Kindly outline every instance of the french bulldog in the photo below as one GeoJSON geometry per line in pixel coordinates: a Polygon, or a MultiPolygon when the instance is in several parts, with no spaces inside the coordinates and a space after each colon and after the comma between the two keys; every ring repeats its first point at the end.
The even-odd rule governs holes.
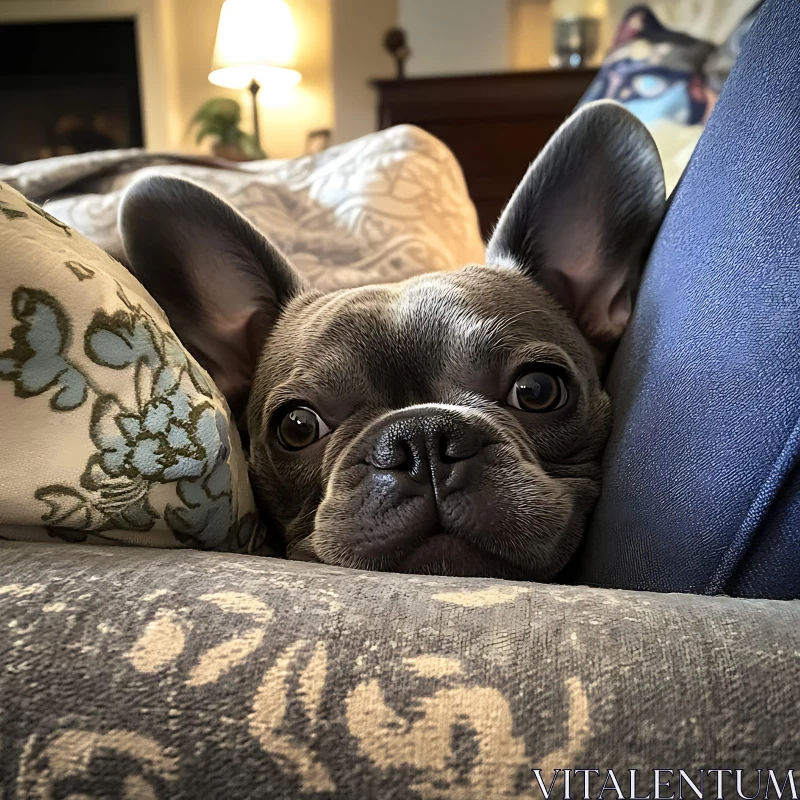
{"type": "Polygon", "coordinates": [[[218,384],[249,439],[249,470],[258,505],[289,557],[369,570],[549,581],[564,568],[579,544],[601,484],[601,457],[610,429],[610,402],[601,382],[610,354],[629,320],[644,261],[665,210],[665,188],[659,153],[646,128],[620,105],[601,101],[584,107],[565,122],[529,168],[501,216],[486,251],[486,264],[429,274],[393,284],[367,286],[324,294],[307,288],[281,253],[224,201],[196,185],[176,178],[153,176],[132,184],[121,203],[119,223],[129,266],[164,309],[179,338],[218,384]]]}

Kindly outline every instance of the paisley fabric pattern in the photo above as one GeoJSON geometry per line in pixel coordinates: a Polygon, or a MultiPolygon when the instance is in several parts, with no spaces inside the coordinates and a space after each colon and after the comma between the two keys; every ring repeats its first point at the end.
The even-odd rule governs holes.
{"type": "MultiPolygon", "coordinates": [[[[743,769],[743,796],[756,797],[755,768],[774,770],[781,782],[800,756],[796,717],[800,679],[800,604],[655,594],[467,579],[365,573],[309,564],[213,553],[1,543],[0,559],[0,795],[21,800],[113,798],[144,800],[215,798],[438,800],[542,799],[533,768],[549,787],[555,769],[613,770],[628,796],[671,796],[676,784],[654,795],[653,769],[682,769],[697,782],[700,769],[743,769]],[[629,770],[639,770],[638,791],[628,795],[629,770]]],[[[573,776],[571,797],[584,797],[582,776],[573,776]]],[[[603,777],[593,776],[590,796],[599,797],[603,777]]],[[[557,776],[552,797],[565,797],[562,775],[557,776]]],[[[716,796],[714,776],[705,777],[706,797],[716,796]]],[[[738,797],[727,774],[723,797],[738,797]]]]}
{"type": "Polygon", "coordinates": [[[401,280],[424,272],[456,268],[467,263],[482,263],[484,255],[476,214],[457,160],[445,145],[429,134],[414,126],[398,126],[315,154],[292,160],[265,160],[238,166],[216,160],[130,150],[63,157],[0,168],[0,180],[4,180],[120,260],[123,256],[117,228],[117,211],[122,189],[136,177],[152,172],[189,178],[225,198],[280,248],[309,283],[324,291],[401,280]]]}
{"type": "Polygon", "coordinates": [[[64,224],[7,186],[0,184],[0,398],[0,442],[0,538],[56,538],[67,541],[122,542],[160,546],[188,546],[240,551],[252,549],[260,538],[244,457],[224,399],[209,378],[179,343],[160,308],[123,267],[64,224]]]}

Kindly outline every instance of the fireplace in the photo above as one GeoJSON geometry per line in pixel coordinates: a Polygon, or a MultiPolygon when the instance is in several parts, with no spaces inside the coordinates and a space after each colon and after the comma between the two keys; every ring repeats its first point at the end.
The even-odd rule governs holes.
{"type": "Polygon", "coordinates": [[[143,138],[136,40],[136,22],[132,19],[0,24],[0,52],[3,56],[0,71],[0,163],[8,164],[54,156],[108,149],[142,146],[143,138]]]}

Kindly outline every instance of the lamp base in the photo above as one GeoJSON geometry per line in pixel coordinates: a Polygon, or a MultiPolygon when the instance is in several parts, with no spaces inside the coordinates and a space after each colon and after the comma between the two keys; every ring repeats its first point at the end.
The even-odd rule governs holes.
{"type": "Polygon", "coordinates": [[[260,135],[259,118],[257,100],[257,96],[261,86],[254,78],[248,86],[252,99],[253,123],[253,133],[256,145],[261,149],[260,135]]]}

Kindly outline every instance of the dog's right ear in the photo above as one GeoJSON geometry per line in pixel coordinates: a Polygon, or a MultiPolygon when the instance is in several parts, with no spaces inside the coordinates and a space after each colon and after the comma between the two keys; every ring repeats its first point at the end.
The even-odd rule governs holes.
{"type": "Polygon", "coordinates": [[[257,363],[266,337],[286,304],[302,290],[301,279],[273,245],[225,201],[195,184],[174,177],[152,176],[133,183],[122,197],[118,223],[131,270],[164,309],[177,336],[214,379],[237,417],[244,410],[257,363]]]}
{"type": "Polygon", "coordinates": [[[624,107],[611,101],[598,101],[582,107],[563,124],[529,168],[501,216],[487,248],[487,263],[513,265],[547,289],[569,312],[585,336],[603,356],[608,354],[628,324],[645,259],[666,211],[663,169],[655,142],[643,123],[624,107]]]}

